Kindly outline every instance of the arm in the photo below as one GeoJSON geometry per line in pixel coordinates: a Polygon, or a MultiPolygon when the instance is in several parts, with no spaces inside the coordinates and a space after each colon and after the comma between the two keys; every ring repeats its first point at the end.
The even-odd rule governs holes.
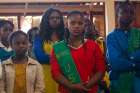
{"type": "Polygon", "coordinates": [[[42,47],[43,43],[43,40],[38,36],[36,36],[33,44],[33,49],[35,56],[40,63],[44,63],[49,62],[49,60],[50,58],[48,54],[47,55],[43,49],[43,45],[42,47]]]}
{"type": "Polygon", "coordinates": [[[51,70],[52,76],[55,81],[61,85],[63,85],[63,86],[71,91],[80,91],[85,90],[83,91],[87,91],[89,90],[85,87],[84,86],[84,85],[80,83],[81,84],[72,84],[62,73],[59,65],[55,56],[54,52],[53,50],[51,57],[51,63],[50,61],[51,65],[51,70]]]}
{"type": "Polygon", "coordinates": [[[105,72],[105,60],[101,51],[101,50],[97,44],[95,46],[95,52],[94,50],[95,56],[95,63],[94,61],[95,65],[95,68],[96,66],[94,73],[95,73],[88,82],[89,83],[85,86],[88,88],[91,88],[101,80],[102,80],[103,77],[105,72]]]}
{"type": "Polygon", "coordinates": [[[37,66],[37,71],[36,69],[37,73],[36,78],[35,88],[35,92],[33,93],[45,93],[44,90],[45,86],[44,82],[44,78],[43,69],[41,65],[39,63],[37,66]]]}
{"type": "MultiPolygon", "coordinates": [[[[133,62],[129,60],[129,58],[124,56],[123,53],[123,51],[121,50],[117,41],[114,37],[112,33],[108,35],[107,40],[107,57],[109,64],[110,62],[111,68],[112,70],[117,71],[129,71],[133,70],[133,67],[134,63],[133,62]]],[[[126,53],[125,55],[127,55],[126,53]]]]}

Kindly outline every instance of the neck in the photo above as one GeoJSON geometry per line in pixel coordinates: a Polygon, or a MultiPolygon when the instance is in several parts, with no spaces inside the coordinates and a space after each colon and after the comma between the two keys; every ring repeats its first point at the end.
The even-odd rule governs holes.
{"type": "Polygon", "coordinates": [[[70,35],[69,39],[69,43],[71,46],[78,47],[83,43],[83,37],[81,36],[72,36],[70,35]]]}
{"type": "Polygon", "coordinates": [[[22,63],[26,63],[28,59],[29,58],[25,55],[21,55],[23,56],[19,55],[18,57],[18,55],[14,57],[13,58],[14,63],[20,63],[18,64],[22,63]]]}
{"type": "Polygon", "coordinates": [[[69,39],[73,42],[80,41],[83,39],[83,36],[79,35],[80,36],[76,36],[70,35],[69,39]]]}
{"type": "Polygon", "coordinates": [[[120,28],[127,31],[132,27],[128,26],[123,26],[119,25],[119,29],[120,28]]]}

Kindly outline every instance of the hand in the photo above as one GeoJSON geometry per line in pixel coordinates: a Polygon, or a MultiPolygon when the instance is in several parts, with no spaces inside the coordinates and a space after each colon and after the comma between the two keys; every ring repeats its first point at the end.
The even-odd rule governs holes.
{"type": "MultiPolygon", "coordinates": [[[[72,84],[70,87],[71,92],[72,91],[79,91],[80,93],[84,91],[86,91],[86,92],[91,90],[87,88],[83,85],[85,84],[78,83],[80,84],[72,84]]],[[[77,93],[78,93],[79,92],[77,92],[77,93]]]]}

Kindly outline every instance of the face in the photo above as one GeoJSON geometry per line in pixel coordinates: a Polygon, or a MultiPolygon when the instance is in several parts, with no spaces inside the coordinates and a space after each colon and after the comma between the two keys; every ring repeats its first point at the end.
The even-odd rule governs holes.
{"type": "Polygon", "coordinates": [[[5,24],[0,30],[0,36],[2,41],[7,42],[7,39],[9,35],[13,30],[13,27],[9,24],[5,24]]]}
{"type": "Polygon", "coordinates": [[[12,41],[12,42],[11,46],[14,51],[15,51],[16,55],[21,55],[21,56],[26,54],[26,53],[28,49],[29,43],[27,37],[23,35],[19,35],[21,36],[18,36],[18,38],[14,38],[12,41]]]}
{"type": "Polygon", "coordinates": [[[84,19],[85,18],[81,17],[82,16],[78,14],[75,14],[71,15],[68,19],[68,28],[71,35],[78,36],[83,34],[85,25],[84,24],[84,19]]]}
{"type": "Polygon", "coordinates": [[[128,9],[125,10],[119,9],[118,16],[118,21],[120,25],[121,26],[125,27],[129,27],[132,22],[134,18],[134,13],[130,13],[133,12],[128,9]]]}
{"type": "Polygon", "coordinates": [[[60,17],[61,18],[59,13],[55,11],[51,13],[49,17],[49,24],[51,28],[55,29],[59,27],[61,19],[60,21],[60,17]]]}

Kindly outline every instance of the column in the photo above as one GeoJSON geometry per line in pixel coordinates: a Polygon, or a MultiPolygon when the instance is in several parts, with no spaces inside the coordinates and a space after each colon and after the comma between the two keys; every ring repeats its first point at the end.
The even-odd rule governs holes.
{"type": "Polygon", "coordinates": [[[108,35],[108,33],[112,31],[115,27],[115,9],[114,4],[115,6],[115,0],[105,0],[105,16],[106,30],[106,35],[108,35]]]}

